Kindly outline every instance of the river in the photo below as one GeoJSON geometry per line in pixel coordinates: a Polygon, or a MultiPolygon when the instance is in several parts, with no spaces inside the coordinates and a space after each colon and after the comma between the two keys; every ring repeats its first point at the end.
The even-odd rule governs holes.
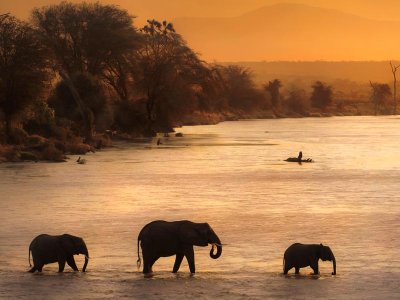
{"type": "MultiPolygon", "coordinates": [[[[66,163],[6,163],[0,165],[0,298],[21,299],[83,299],[114,298],[185,299],[189,298],[210,299],[320,298],[329,299],[400,299],[400,117],[334,117],[226,122],[213,126],[190,126],[177,129],[184,137],[163,138],[163,145],[157,146],[155,142],[117,143],[114,147],[86,156],[87,164],[77,165],[75,155],[66,163]],[[185,259],[177,276],[171,273],[174,257],[160,259],[155,263],[153,279],[144,278],[136,268],[136,239],[141,228],[150,221],[159,219],[209,222],[224,244],[221,258],[213,260],[208,256],[209,248],[195,247],[197,274],[191,277],[185,259]],[[74,273],[67,265],[63,274],[57,274],[57,264],[46,265],[42,274],[28,274],[28,245],[40,233],[57,234],[68,233],[84,237],[91,257],[86,273],[74,273]],[[299,276],[282,274],[282,261],[284,250],[294,242],[326,244],[330,246],[337,259],[337,275],[332,277],[332,263],[320,261],[320,276],[311,276],[311,268],[303,268],[299,276]],[[284,158],[296,155],[301,149],[305,158],[312,157],[315,162],[309,164],[285,163],[284,158]]],[[[77,263],[80,269],[84,260],[82,256],[76,256],[77,263]]]]}

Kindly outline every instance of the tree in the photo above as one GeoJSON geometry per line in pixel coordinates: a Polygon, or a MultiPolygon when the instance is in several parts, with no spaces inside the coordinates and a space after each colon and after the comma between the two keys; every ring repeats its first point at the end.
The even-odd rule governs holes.
{"type": "Polygon", "coordinates": [[[1,14],[0,17],[0,23],[5,20],[6,20],[9,15],[9,13],[5,13],[7,14],[1,14]]]}
{"type": "MultiPolygon", "coordinates": [[[[104,127],[99,122],[101,118],[109,108],[99,80],[87,73],[75,73],[71,80],[73,85],[85,106],[89,109],[92,114],[90,117],[93,124],[97,125],[95,129],[104,127]]],[[[74,102],[69,101],[72,97],[70,88],[65,81],[60,81],[56,86],[51,97],[49,99],[49,106],[54,109],[58,118],[64,118],[75,122],[77,131],[81,131],[81,128],[86,126],[81,123],[86,121],[80,118],[80,113],[74,102]]]]}
{"type": "Polygon", "coordinates": [[[286,104],[289,109],[294,112],[301,114],[305,114],[307,111],[307,107],[309,106],[306,92],[302,89],[294,88],[290,90],[288,98],[286,100],[286,104]]]}
{"type": "Polygon", "coordinates": [[[254,83],[251,72],[247,69],[236,65],[231,65],[220,68],[224,84],[224,90],[222,91],[226,96],[230,107],[235,109],[239,109],[246,112],[249,112],[263,105],[265,101],[265,99],[260,89],[257,88],[254,83]]]}
{"type": "Polygon", "coordinates": [[[101,77],[111,64],[112,66],[123,57],[131,53],[139,46],[140,37],[133,25],[132,17],[127,12],[113,5],[103,5],[98,2],[94,3],[85,3],[75,4],[66,2],[62,2],[61,4],[48,6],[38,9],[34,9],[32,14],[34,24],[41,33],[44,40],[55,55],[59,68],[61,68],[70,75],[79,72],[101,77]]]}
{"type": "Polygon", "coordinates": [[[281,104],[280,103],[281,98],[279,89],[282,87],[281,81],[277,79],[276,79],[272,81],[269,81],[269,83],[264,85],[264,89],[268,92],[270,93],[271,97],[272,106],[276,108],[277,107],[281,104]]]}
{"type": "Polygon", "coordinates": [[[136,87],[146,97],[146,107],[148,124],[146,134],[151,135],[155,135],[154,126],[156,122],[166,123],[170,122],[171,113],[179,114],[181,111],[194,106],[191,102],[194,98],[188,96],[188,94],[193,95],[196,87],[199,83],[200,74],[204,72],[205,66],[195,53],[187,45],[180,35],[175,32],[172,24],[165,21],[161,23],[155,20],[148,20],[146,25],[141,29],[144,39],[143,45],[139,50],[137,54],[138,55],[136,71],[137,76],[136,87]]]}
{"type": "Polygon", "coordinates": [[[111,87],[120,98],[127,99],[128,95],[127,85],[129,64],[132,54],[140,44],[140,37],[133,25],[132,17],[127,12],[113,5],[104,5],[97,2],[76,4],[65,2],[60,4],[49,6],[34,10],[32,14],[34,23],[45,43],[54,55],[56,68],[64,82],[70,91],[70,95],[78,110],[85,125],[85,133],[87,141],[92,140],[94,115],[90,107],[84,102],[72,79],[77,74],[87,74],[95,77],[111,87]]]}
{"type": "Polygon", "coordinates": [[[11,143],[18,142],[14,140],[13,132],[20,122],[24,112],[34,102],[40,100],[45,91],[48,78],[48,66],[47,53],[43,46],[40,42],[35,31],[27,24],[11,16],[5,16],[0,23],[0,106],[5,116],[7,142],[11,143]]]}
{"type": "Polygon", "coordinates": [[[378,83],[374,83],[370,81],[371,89],[372,87],[371,99],[374,105],[375,116],[376,115],[380,112],[381,107],[390,102],[391,96],[392,98],[392,93],[389,85],[387,84],[378,83]]]}
{"type": "Polygon", "coordinates": [[[333,94],[332,89],[331,87],[326,85],[322,82],[321,81],[317,81],[312,85],[313,91],[310,99],[312,107],[318,108],[324,110],[330,105],[332,104],[333,100],[333,94]]]}
{"type": "Polygon", "coordinates": [[[393,87],[393,101],[394,105],[393,110],[393,114],[397,114],[397,79],[396,75],[397,71],[400,66],[400,65],[393,65],[391,61],[390,62],[391,69],[393,76],[394,80],[393,87]]]}
{"type": "Polygon", "coordinates": [[[200,110],[210,112],[226,111],[229,107],[229,105],[226,93],[227,87],[223,74],[224,67],[217,65],[207,67],[206,71],[200,79],[199,90],[197,94],[198,108],[200,110]]]}

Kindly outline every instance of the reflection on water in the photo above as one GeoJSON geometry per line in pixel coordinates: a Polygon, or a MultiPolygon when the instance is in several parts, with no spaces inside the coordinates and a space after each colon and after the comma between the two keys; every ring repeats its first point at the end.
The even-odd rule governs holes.
{"type": "MultiPolygon", "coordinates": [[[[119,144],[112,148],[86,157],[88,164],[78,165],[73,158],[63,164],[40,163],[0,164],[0,297],[97,298],[129,297],[176,298],[200,297],[205,298],[283,298],[396,298],[400,297],[400,262],[398,237],[400,221],[400,146],[399,119],[387,117],[345,117],[341,118],[262,120],[222,123],[216,126],[183,127],[184,138],[164,138],[162,147],[142,141],[136,144],[119,144]],[[153,266],[157,276],[146,280],[136,269],[136,240],[138,232],[147,223],[155,219],[174,220],[188,219],[198,222],[209,222],[225,245],[221,259],[213,260],[208,257],[209,248],[195,248],[197,276],[190,277],[185,260],[178,275],[171,274],[174,258],[162,258],[153,266]],[[57,275],[57,264],[45,266],[43,275],[28,274],[28,244],[39,233],[60,234],[65,232],[84,237],[91,255],[87,274],[67,272],[57,275]],[[282,259],[284,250],[294,242],[323,243],[330,246],[337,259],[337,276],[331,277],[332,263],[319,261],[321,276],[311,276],[311,268],[301,269],[301,275],[282,276],[282,259]],[[282,161],[288,157],[296,155],[301,150],[304,156],[313,158],[316,163],[299,165],[282,161]]],[[[77,256],[77,265],[82,268],[84,257],[77,256]]]]}

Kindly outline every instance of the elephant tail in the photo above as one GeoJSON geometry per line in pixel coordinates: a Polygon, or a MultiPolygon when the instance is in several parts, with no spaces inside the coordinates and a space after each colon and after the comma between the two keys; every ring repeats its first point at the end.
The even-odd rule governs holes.
{"type": "Polygon", "coordinates": [[[283,258],[283,273],[285,273],[285,258],[283,258]]]}
{"type": "Polygon", "coordinates": [[[29,246],[28,253],[28,258],[29,266],[32,267],[31,262],[30,256],[31,252],[31,250],[29,246]]]}
{"type": "Polygon", "coordinates": [[[137,251],[138,255],[137,264],[137,268],[140,269],[141,265],[140,250],[140,234],[137,241],[137,251]]]}

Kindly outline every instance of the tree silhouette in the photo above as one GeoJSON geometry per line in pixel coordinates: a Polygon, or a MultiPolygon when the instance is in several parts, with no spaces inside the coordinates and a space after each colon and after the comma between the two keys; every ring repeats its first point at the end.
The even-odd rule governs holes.
{"type": "Polygon", "coordinates": [[[378,114],[382,106],[388,103],[392,97],[392,93],[389,85],[387,84],[378,83],[374,83],[370,81],[370,85],[372,90],[371,95],[371,99],[374,105],[375,116],[376,115],[378,114]]]}
{"type": "Polygon", "coordinates": [[[105,5],[98,3],[84,3],[76,4],[64,2],[57,5],[53,5],[33,10],[32,19],[44,42],[53,54],[56,69],[70,91],[70,95],[84,121],[85,135],[88,141],[92,140],[94,121],[94,113],[82,98],[72,79],[76,74],[87,74],[95,77],[111,87],[119,97],[124,99],[128,98],[127,86],[129,63],[132,53],[140,46],[140,37],[133,25],[132,17],[125,11],[113,5],[105,5]]]}
{"type": "Polygon", "coordinates": [[[318,108],[324,110],[330,105],[332,104],[333,100],[333,94],[332,89],[331,87],[326,85],[322,82],[321,81],[317,81],[312,85],[313,91],[310,99],[312,107],[318,108]]]}
{"type": "Polygon", "coordinates": [[[281,81],[277,79],[276,79],[272,81],[269,81],[269,83],[264,85],[264,89],[271,94],[271,102],[273,107],[279,107],[281,98],[279,89],[282,87],[281,81]]]}
{"type": "Polygon", "coordinates": [[[224,88],[223,92],[226,96],[230,108],[239,109],[243,111],[248,112],[257,108],[263,105],[265,101],[265,99],[260,89],[255,86],[250,70],[236,65],[229,65],[220,69],[224,83],[224,88]]]}
{"type": "Polygon", "coordinates": [[[227,85],[224,79],[223,73],[224,67],[219,65],[211,66],[204,71],[206,71],[200,79],[200,83],[199,87],[200,89],[197,94],[198,100],[198,108],[203,111],[214,112],[221,112],[229,109],[229,105],[226,93],[225,92],[227,89],[227,85]]]}
{"type": "MultiPolygon", "coordinates": [[[[101,88],[101,84],[97,78],[87,73],[76,73],[70,78],[74,87],[79,95],[85,106],[89,108],[93,115],[92,123],[95,124],[109,107],[108,107],[106,98],[101,88]]],[[[77,125],[75,129],[79,132],[81,127],[86,125],[81,123],[85,121],[81,119],[79,110],[71,99],[72,97],[70,88],[65,81],[60,81],[56,86],[49,100],[49,106],[55,110],[56,117],[68,119],[72,121],[77,125]]]]}
{"type": "Polygon", "coordinates": [[[400,65],[393,65],[393,64],[390,60],[390,65],[393,76],[394,81],[393,86],[393,101],[394,105],[393,110],[393,114],[397,114],[397,78],[396,74],[398,69],[400,66],[400,65]]]}
{"type": "Polygon", "coordinates": [[[289,91],[289,95],[286,100],[286,104],[289,109],[294,112],[301,114],[305,114],[309,105],[306,92],[302,89],[297,88],[293,88],[289,91]]]}
{"type": "Polygon", "coordinates": [[[5,20],[6,20],[6,19],[9,15],[9,13],[5,13],[7,14],[1,14],[0,17],[0,23],[5,20]]]}
{"type": "Polygon", "coordinates": [[[0,23],[0,108],[3,112],[5,116],[6,130],[6,138],[9,143],[15,143],[13,132],[20,122],[23,114],[33,102],[38,101],[44,93],[48,78],[48,66],[47,53],[40,42],[35,31],[28,24],[18,20],[11,16],[5,15],[0,23]]]}
{"type": "Polygon", "coordinates": [[[153,126],[155,122],[161,122],[163,118],[164,125],[168,127],[169,119],[168,111],[173,111],[172,106],[178,112],[190,103],[191,92],[199,82],[200,74],[204,72],[205,66],[195,53],[190,49],[180,35],[176,33],[172,24],[166,21],[160,22],[153,20],[148,20],[146,25],[141,29],[144,37],[144,42],[142,47],[138,50],[136,87],[145,95],[148,126],[146,134],[150,135],[154,135],[154,131],[153,126]]]}

